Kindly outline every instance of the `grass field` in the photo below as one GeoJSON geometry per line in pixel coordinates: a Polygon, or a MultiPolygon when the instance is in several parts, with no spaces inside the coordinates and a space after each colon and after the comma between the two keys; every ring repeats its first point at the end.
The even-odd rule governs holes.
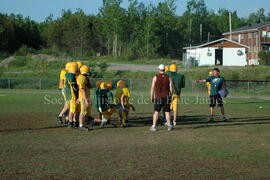
{"type": "MultiPolygon", "coordinates": [[[[224,122],[208,123],[208,106],[204,97],[184,97],[181,106],[181,111],[175,131],[168,132],[164,127],[158,127],[158,132],[150,132],[152,104],[135,104],[137,110],[136,114],[131,112],[131,122],[134,126],[125,129],[113,128],[109,125],[102,129],[95,127],[90,132],[84,132],[57,124],[54,117],[61,108],[60,101],[61,96],[55,91],[15,91],[0,90],[0,148],[1,152],[0,171],[0,179],[270,179],[270,173],[270,101],[255,99],[240,99],[232,98],[226,99],[225,109],[231,122],[223,123],[224,122]]],[[[138,98],[134,99],[139,103],[138,98]]],[[[118,116],[114,116],[115,121],[118,116]]]]}

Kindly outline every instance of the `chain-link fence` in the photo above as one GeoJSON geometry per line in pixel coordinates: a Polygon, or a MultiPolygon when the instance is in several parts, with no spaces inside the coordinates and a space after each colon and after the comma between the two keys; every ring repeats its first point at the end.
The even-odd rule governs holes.
{"type": "MultiPolygon", "coordinates": [[[[59,81],[57,78],[0,78],[0,89],[38,89],[42,90],[57,89],[59,81]]],[[[231,95],[248,95],[269,96],[270,94],[270,81],[227,81],[227,86],[230,91],[231,95]]],[[[127,85],[130,89],[132,91],[139,94],[149,94],[151,85],[151,79],[127,79],[123,78],[127,83],[127,85]]],[[[191,80],[186,80],[186,88],[182,91],[185,93],[194,93],[201,94],[207,92],[207,88],[205,83],[196,83],[191,80]]],[[[91,79],[91,83],[95,85],[95,82],[99,80],[106,81],[112,81],[115,88],[116,82],[120,79],[91,79]]]]}

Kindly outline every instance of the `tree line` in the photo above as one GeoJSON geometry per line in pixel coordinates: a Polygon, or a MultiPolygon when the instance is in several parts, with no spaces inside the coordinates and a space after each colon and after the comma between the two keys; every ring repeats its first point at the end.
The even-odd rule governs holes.
{"type": "Polygon", "coordinates": [[[61,17],[54,19],[52,15],[48,16],[44,22],[38,23],[32,20],[28,17],[24,19],[21,15],[7,14],[0,13],[0,52],[11,54],[23,47],[52,54],[60,53],[75,57],[104,56],[120,57],[126,60],[130,60],[140,58],[164,57],[175,58],[181,58],[182,54],[182,48],[189,45],[217,39],[222,37],[222,33],[229,31],[229,13],[232,13],[232,25],[233,29],[260,21],[265,21],[270,20],[270,13],[267,14],[263,8],[254,13],[251,13],[248,18],[243,18],[239,17],[236,11],[230,11],[226,9],[221,9],[214,11],[207,8],[204,0],[191,0],[187,2],[186,9],[184,13],[179,17],[176,13],[176,0],[165,0],[155,5],[147,5],[142,2],[140,3],[136,0],[129,0],[129,4],[126,9],[121,6],[122,0],[103,0],[103,5],[99,10],[98,15],[88,15],[81,9],[77,9],[74,13],[70,10],[63,10],[61,17]]]}

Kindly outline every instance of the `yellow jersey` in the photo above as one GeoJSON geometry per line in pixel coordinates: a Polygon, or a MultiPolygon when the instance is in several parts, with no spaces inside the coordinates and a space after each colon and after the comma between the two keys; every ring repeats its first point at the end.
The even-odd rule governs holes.
{"type": "Polygon", "coordinates": [[[114,103],[116,104],[120,104],[121,103],[122,89],[120,88],[118,88],[115,93],[114,98],[114,103]]]}
{"type": "Polygon", "coordinates": [[[83,98],[82,93],[82,89],[85,89],[86,93],[86,97],[89,98],[90,96],[90,90],[91,86],[89,80],[86,76],[82,75],[79,75],[76,79],[79,90],[79,99],[82,99],[83,98]]]}
{"type": "Polygon", "coordinates": [[[115,93],[114,98],[114,103],[116,104],[120,104],[121,102],[121,96],[123,95],[125,97],[124,104],[127,105],[129,104],[129,98],[131,97],[130,90],[126,87],[124,88],[118,88],[115,93]]]}
{"type": "Polygon", "coordinates": [[[66,69],[62,69],[60,72],[59,85],[59,89],[61,89],[65,88],[65,86],[66,76],[65,76],[67,72],[67,70],[66,69]],[[64,83],[61,83],[62,80],[64,80],[64,83]]]}

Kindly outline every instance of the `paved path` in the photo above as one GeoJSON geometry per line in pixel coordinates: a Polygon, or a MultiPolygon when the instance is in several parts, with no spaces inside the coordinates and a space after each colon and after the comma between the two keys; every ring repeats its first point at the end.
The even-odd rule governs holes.
{"type": "Polygon", "coordinates": [[[140,71],[149,72],[153,72],[157,70],[157,66],[159,65],[149,65],[133,64],[124,64],[112,63],[108,63],[109,67],[108,66],[108,70],[118,71],[116,70],[125,71],[130,71],[135,72],[140,71]]]}

